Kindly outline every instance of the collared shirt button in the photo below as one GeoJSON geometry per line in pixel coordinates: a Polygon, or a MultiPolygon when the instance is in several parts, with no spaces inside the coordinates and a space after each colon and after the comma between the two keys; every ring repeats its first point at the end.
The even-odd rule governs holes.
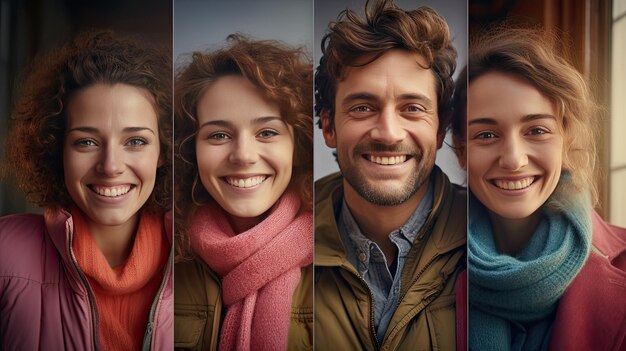
{"type": "Polygon", "coordinates": [[[362,252],[359,252],[358,258],[361,262],[365,262],[367,258],[367,257],[366,253],[362,252]]]}

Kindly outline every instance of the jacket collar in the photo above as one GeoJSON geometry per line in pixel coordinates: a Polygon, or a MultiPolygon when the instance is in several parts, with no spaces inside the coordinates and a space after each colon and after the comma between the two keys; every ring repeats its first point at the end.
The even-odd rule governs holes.
{"type": "MultiPolygon", "coordinates": [[[[340,173],[336,173],[316,181],[315,222],[315,265],[324,266],[336,266],[349,265],[345,251],[338,231],[335,208],[340,202],[343,196],[343,180],[340,173]]],[[[435,246],[439,254],[447,252],[465,244],[467,238],[463,235],[446,235],[447,233],[462,232],[458,230],[454,231],[444,230],[448,223],[459,222],[451,220],[454,214],[451,210],[453,201],[466,201],[457,197],[448,178],[436,165],[431,172],[434,180],[433,207],[417,239],[421,239],[425,233],[430,232],[429,242],[435,246]]],[[[465,212],[456,215],[465,216],[465,212]]]]}
{"type": "MultiPolygon", "coordinates": [[[[50,238],[60,255],[64,266],[68,274],[71,279],[69,279],[72,289],[83,294],[87,294],[83,280],[71,248],[73,237],[73,220],[71,214],[65,209],[60,207],[52,208],[44,208],[44,218],[46,230],[50,238]]],[[[164,224],[166,232],[166,237],[171,247],[172,245],[172,211],[167,211],[164,215],[164,224]]],[[[171,262],[171,258],[167,262],[171,262]]]]}

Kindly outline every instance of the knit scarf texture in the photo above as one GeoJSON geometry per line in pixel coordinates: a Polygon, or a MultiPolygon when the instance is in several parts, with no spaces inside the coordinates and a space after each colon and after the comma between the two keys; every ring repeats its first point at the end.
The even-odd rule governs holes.
{"type": "Polygon", "coordinates": [[[589,254],[591,243],[591,229],[590,206],[587,197],[579,196],[569,201],[566,209],[559,212],[544,207],[539,209],[544,215],[527,245],[516,257],[499,253],[496,248],[491,225],[486,208],[472,195],[470,201],[468,243],[470,326],[469,341],[471,350],[538,350],[547,348],[554,316],[560,297],[581,269],[589,254]],[[520,326],[524,328],[526,335],[519,335],[520,326]]]}
{"type": "Polygon", "coordinates": [[[236,234],[231,227],[222,209],[217,205],[213,204],[199,208],[191,221],[189,231],[192,249],[221,277],[223,300],[227,312],[221,329],[219,350],[286,350],[291,312],[292,296],[300,280],[301,268],[311,264],[313,256],[313,218],[311,212],[300,211],[300,201],[296,192],[286,192],[271,209],[269,214],[262,222],[245,232],[236,234]]]}
{"type": "Polygon", "coordinates": [[[86,216],[74,206],[71,210],[74,227],[72,247],[78,265],[87,278],[94,294],[98,315],[98,329],[100,344],[105,350],[137,350],[141,349],[151,307],[162,280],[168,256],[169,244],[165,237],[165,231],[162,216],[144,213],[141,215],[132,250],[125,263],[115,268],[110,267],[104,255],[97,245],[90,232],[86,216]]]}

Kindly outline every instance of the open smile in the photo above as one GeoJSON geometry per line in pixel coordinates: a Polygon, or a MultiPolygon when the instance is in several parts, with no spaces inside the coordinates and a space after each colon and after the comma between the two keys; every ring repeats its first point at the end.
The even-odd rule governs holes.
{"type": "Polygon", "coordinates": [[[531,186],[539,177],[534,176],[530,176],[532,177],[528,177],[517,179],[492,179],[491,182],[493,185],[503,190],[522,190],[531,186]]]}
{"type": "Polygon", "coordinates": [[[88,188],[98,195],[103,197],[112,198],[119,197],[124,195],[131,191],[131,190],[137,186],[130,184],[126,184],[111,186],[100,185],[94,184],[88,184],[88,188]]]}
{"type": "Polygon", "coordinates": [[[382,155],[364,154],[363,157],[368,161],[380,165],[395,165],[404,163],[412,157],[409,155],[382,155]]]}
{"type": "Polygon", "coordinates": [[[255,175],[257,176],[243,177],[231,176],[221,177],[221,179],[230,185],[237,188],[251,188],[257,186],[266,181],[270,177],[267,175],[255,175]]]}

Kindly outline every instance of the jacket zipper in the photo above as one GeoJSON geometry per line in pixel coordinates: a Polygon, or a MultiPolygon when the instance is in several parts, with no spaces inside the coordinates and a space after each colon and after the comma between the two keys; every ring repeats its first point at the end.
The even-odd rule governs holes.
{"type": "MultiPolygon", "coordinates": [[[[440,256],[436,254],[429,260],[422,270],[421,270],[417,273],[415,277],[409,285],[409,287],[413,286],[420,278],[423,274],[435,261],[435,260],[440,256]]],[[[407,288],[403,294],[400,297],[398,301],[398,306],[400,303],[408,293],[409,289],[407,288]]]]}
{"type": "Polygon", "coordinates": [[[350,268],[352,267],[344,266],[344,269],[351,273],[356,277],[363,283],[367,290],[369,295],[370,311],[370,333],[371,339],[376,350],[380,350],[376,336],[376,332],[374,326],[375,322],[374,317],[374,301],[372,292],[367,283],[362,276],[355,271],[350,268]]]}
{"type": "Polygon", "coordinates": [[[169,273],[171,269],[172,263],[171,261],[173,252],[173,245],[172,247],[167,262],[167,266],[161,283],[151,307],[147,326],[143,341],[142,350],[147,351],[151,350],[151,339],[153,330],[154,322],[154,317],[157,305],[163,289],[168,278],[169,273]]]}
{"type": "Polygon", "coordinates": [[[88,282],[84,274],[81,270],[74,255],[72,248],[73,236],[73,228],[70,228],[69,252],[73,263],[78,272],[81,279],[87,291],[90,308],[92,314],[93,342],[94,350],[98,350],[98,330],[97,326],[98,322],[98,317],[97,312],[94,306],[95,304],[95,298],[88,282]]]}

